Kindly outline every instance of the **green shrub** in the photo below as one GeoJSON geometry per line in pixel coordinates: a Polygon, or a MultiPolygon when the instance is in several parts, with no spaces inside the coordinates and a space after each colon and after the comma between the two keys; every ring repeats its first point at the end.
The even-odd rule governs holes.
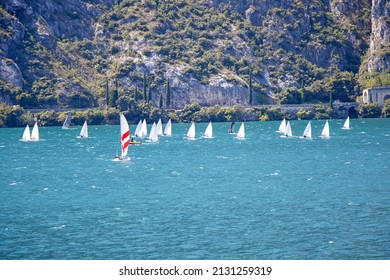
{"type": "Polygon", "coordinates": [[[382,109],[382,115],[383,117],[388,118],[390,117],[390,99],[387,99],[384,104],[383,108],[382,109]]]}
{"type": "Polygon", "coordinates": [[[358,113],[359,117],[364,118],[377,118],[381,116],[381,109],[378,103],[371,103],[367,104],[360,104],[358,108],[358,113]]]}

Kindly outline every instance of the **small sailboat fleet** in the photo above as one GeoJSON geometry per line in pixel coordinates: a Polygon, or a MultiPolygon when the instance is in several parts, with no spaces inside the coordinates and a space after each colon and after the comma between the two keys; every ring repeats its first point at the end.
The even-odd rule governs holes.
{"type": "Polygon", "coordinates": [[[31,134],[30,135],[30,130],[28,124],[24,130],[21,141],[38,141],[40,140],[38,124],[36,121],[31,132],[31,134]]]}
{"type": "MultiPolygon", "coordinates": [[[[141,142],[136,142],[131,136],[129,125],[124,115],[120,113],[120,139],[121,155],[116,155],[115,160],[130,160],[127,154],[129,146],[133,144],[141,144],[141,142]]],[[[154,122],[146,141],[151,142],[159,142],[159,136],[172,136],[172,121],[169,119],[163,131],[162,119],[159,119],[157,124],[154,122]]],[[[27,124],[22,135],[21,141],[39,141],[40,139],[38,124],[36,121],[30,133],[30,128],[27,124]]],[[[279,133],[283,131],[281,137],[288,138],[294,138],[290,122],[283,119],[277,131],[279,133]]],[[[147,127],[146,120],[144,119],[139,121],[135,131],[135,136],[140,138],[144,136],[146,130],[147,133],[147,127]]],[[[313,139],[312,132],[312,125],[311,121],[308,121],[302,135],[298,138],[309,139],[313,139]]],[[[196,133],[195,122],[192,122],[186,134],[185,138],[189,140],[196,140],[196,133]]],[[[207,125],[202,138],[207,138],[209,139],[214,137],[213,130],[213,125],[211,120],[207,125]]],[[[327,120],[323,126],[320,137],[323,138],[330,138],[330,130],[329,121],[327,120]]],[[[242,122],[235,138],[242,140],[246,140],[245,131],[245,123],[242,122]]],[[[81,138],[87,138],[89,137],[87,121],[84,121],[80,134],[76,137],[81,138]]],[[[350,120],[348,116],[342,128],[343,129],[350,129],[350,120]]],[[[228,132],[233,134],[235,122],[232,122],[228,132]]]]}

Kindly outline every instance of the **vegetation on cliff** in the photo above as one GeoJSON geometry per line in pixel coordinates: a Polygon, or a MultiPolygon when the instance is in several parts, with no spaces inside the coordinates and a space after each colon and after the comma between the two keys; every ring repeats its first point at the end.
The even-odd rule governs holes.
{"type": "MultiPolygon", "coordinates": [[[[308,0],[271,1],[177,0],[173,1],[145,0],[91,0],[85,1],[67,0],[63,1],[47,0],[4,0],[0,7],[0,101],[12,105],[19,105],[23,108],[101,108],[105,106],[126,112],[130,118],[149,116],[150,120],[167,108],[183,108],[190,103],[198,103],[202,106],[225,105],[253,105],[273,103],[285,104],[329,102],[329,100],[354,101],[361,93],[362,88],[377,85],[390,84],[390,74],[388,69],[368,70],[371,62],[368,52],[371,33],[371,0],[348,1],[308,0]]],[[[388,54],[386,45],[375,53],[388,54]]]]}

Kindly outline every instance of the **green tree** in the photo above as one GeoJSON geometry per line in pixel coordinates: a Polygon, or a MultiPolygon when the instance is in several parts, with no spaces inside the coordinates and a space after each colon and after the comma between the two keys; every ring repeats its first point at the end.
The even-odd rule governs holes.
{"type": "Polygon", "coordinates": [[[148,90],[147,101],[150,102],[152,101],[152,85],[150,80],[149,79],[148,90]]]}
{"type": "Polygon", "coordinates": [[[116,78],[115,81],[115,88],[111,93],[110,103],[109,103],[111,107],[115,107],[117,105],[118,95],[119,97],[118,90],[118,82],[116,78]]]}
{"type": "Polygon", "coordinates": [[[106,93],[106,105],[109,106],[109,81],[107,78],[106,83],[105,91],[106,93]]]}
{"type": "Polygon", "coordinates": [[[147,101],[147,78],[145,73],[144,71],[143,78],[143,96],[145,101],[147,101]]]}
{"type": "Polygon", "coordinates": [[[138,100],[138,89],[136,85],[134,88],[134,97],[136,103],[138,100]]]}
{"type": "Polygon", "coordinates": [[[163,106],[163,96],[161,93],[159,100],[159,108],[161,109],[163,106]]]}
{"type": "Polygon", "coordinates": [[[170,105],[171,100],[171,96],[170,85],[169,78],[167,79],[166,90],[166,106],[169,107],[170,105]]]}
{"type": "Polygon", "coordinates": [[[390,99],[387,99],[384,104],[383,108],[382,109],[382,115],[383,117],[388,118],[390,117],[390,99]]]}
{"type": "Polygon", "coordinates": [[[248,93],[248,104],[251,105],[253,101],[252,98],[253,100],[252,91],[252,74],[250,70],[249,73],[249,78],[248,93]]]}
{"type": "Polygon", "coordinates": [[[375,118],[380,117],[382,112],[380,106],[379,107],[378,103],[369,103],[367,104],[363,104],[359,105],[358,109],[358,113],[360,117],[365,118],[375,118]]]}

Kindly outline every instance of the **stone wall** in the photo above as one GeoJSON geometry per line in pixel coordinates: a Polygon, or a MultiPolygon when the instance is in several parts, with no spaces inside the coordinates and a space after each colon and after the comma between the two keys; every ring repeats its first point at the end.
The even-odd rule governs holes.
{"type": "Polygon", "coordinates": [[[371,87],[373,88],[365,89],[363,92],[363,103],[371,103],[375,102],[379,104],[381,106],[385,105],[384,104],[385,99],[390,97],[390,84],[389,86],[371,87]]]}

